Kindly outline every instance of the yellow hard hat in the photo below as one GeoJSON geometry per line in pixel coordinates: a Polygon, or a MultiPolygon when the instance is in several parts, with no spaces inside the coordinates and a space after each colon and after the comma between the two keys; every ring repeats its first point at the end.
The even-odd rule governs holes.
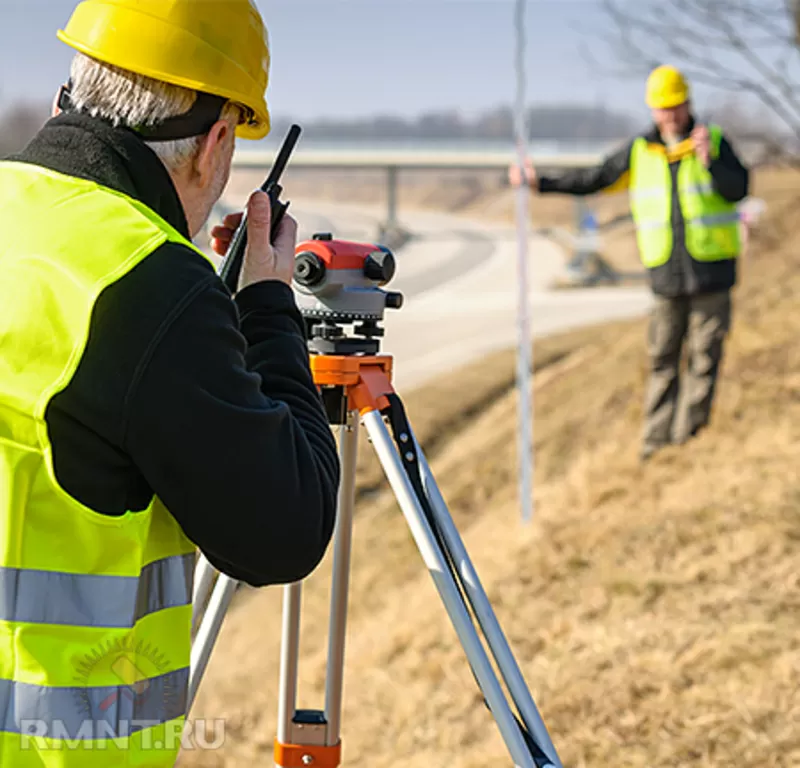
{"type": "Polygon", "coordinates": [[[668,109],[682,104],[689,99],[689,87],[682,73],[673,66],[663,65],[654,69],[648,77],[646,88],[646,100],[648,107],[656,109],[668,109]]]}
{"type": "Polygon", "coordinates": [[[250,121],[237,127],[237,136],[247,139],[261,139],[270,132],[270,117],[265,96],[269,79],[270,59],[268,33],[253,0],[83,0],[75,9],[65,29],[58,31],[58,38],[64,43],[96,60],[167,83],[226,98],[251,110],[250,121]]]}

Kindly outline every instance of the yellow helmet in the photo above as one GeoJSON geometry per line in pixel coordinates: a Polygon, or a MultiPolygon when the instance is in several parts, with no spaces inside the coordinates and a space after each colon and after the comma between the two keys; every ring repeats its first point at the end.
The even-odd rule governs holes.
{"type": "Polygon", "coordinates": [[[58,31],[58,39],[93,59],[160,81],[228,99],[247,108],[251,113],[249,121],[237,127],[237,136],[247,139],[261,139],[270,132],[270,117],[265,96],[269,79],[270,59],[268,33],[253,0],[87,0],[83,0],[75,9],[65,29],[58,31]]]}
{"type": "Polygon", "coordinates": [[[674,67],[666,65],[662,65],[653,70],[648,78],[646,88],[646,100],[648,107],[656,109],[668,109],[682,104],[689,99],[689,87],[682,73],[674,67]]]}

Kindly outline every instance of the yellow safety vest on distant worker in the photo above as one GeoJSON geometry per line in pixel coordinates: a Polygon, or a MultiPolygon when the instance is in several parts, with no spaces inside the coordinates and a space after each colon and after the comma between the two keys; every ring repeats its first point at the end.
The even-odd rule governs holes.
{"type": "MultiPolygon", "coordinates": [[[[684,219],[687,251],[694,259],[701,262],[712,262],[737,258],[741,251],[740,223],[736,204],[726,200],[714,190],[711,175],[694,153],[681,158],[677,176],[677,190],[684,219]]],[[[644,136],[634,141],[631,153],[629,186],[632,215],[636,226],[637,241],[642,262],[646,268],[656,268],[668,262],[672,251],[674,233],[672,219],[672,183],[666,147],[648,142],[644,136]]],[[[709,129],[711,156],[718,157],[722,133],[720,127],[712,125],[709,129]]]]}
{"type": "Polygon", "coordinates": [[[50,399],[70,382],[86,348],[92,313],[99,295],[167,241],[193,245],[143,204],[95,184],[31,165],[6,161],[0,164],[0,231],[4,232],[0,258],[0,766],[12,768],[167,768],[176,762],[185,715],[190,652],[192,579],[195,547],[157,499],[146,510],[117,517],[96,513],[69,496],[55,476],[45,414],[50,399]]]}

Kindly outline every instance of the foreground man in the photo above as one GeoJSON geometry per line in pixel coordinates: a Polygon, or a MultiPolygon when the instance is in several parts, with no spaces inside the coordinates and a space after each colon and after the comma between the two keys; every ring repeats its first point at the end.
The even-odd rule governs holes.
{"type": "MultiPolygon", "coordinates": [[[[686,80],[675,67],[657,67],[648,78],[645,97],[655,124],[649,132],[634,139],[597,168],[568,172],[558,178],[538,177],[530,163],[525,169],[526,182],[537,192],[588,195],[610,188],[629,188],[632,211],[642,263],[648,271],[655,300],[648,331],[648,348],[651,364],[650,380],[645,403],[645,422],[641,455],[643,461],[670,442],[683,443],[709,423],[723,349],[731,321],[731,291],[736,283],[737,260],[742,250],[739,219],[736,204],[748,195],[749,174],[717,125],[698,125],[693,114],[686,80]],[[679,372],[683,344],[689,347],[688,370],[682,382],[682,408],[678,414],[679,372]]],[[[513,166],[508,173],[513,186],[523,183],[521,169],[513,166]]]]}
{"type": "MultiPolygon", "coordinates": [[[[5,235],[0,251],[0,711],[0,765],[18,768],[93,768],[117,765],[165,768],[175,763],[185,711],[190,647],[191,578],[197,546],[223,572],[252,585],[287,583],[304,578],[320,563],[333,533],[339,474],[336,446],[311,375],[302,323],[290,288],[297,224],[287,216],[272,247],[269,242],[269,205],[263,192],[249,198],[249,245],[237,294],[233,300],[209,261],[189,240],[200,231],[227,182],[236,136],[258,140],[270,130],[265,94],[269,68],[268,35],[251,0],[84,0],[58,37],[79,52],[73,60],[70,83],[57,101],[61,110],[18,157],[0,163],[0,221],[5,235]]],[[[235,217],[216,230],[218,251],[229,243],[235,217]]]]}

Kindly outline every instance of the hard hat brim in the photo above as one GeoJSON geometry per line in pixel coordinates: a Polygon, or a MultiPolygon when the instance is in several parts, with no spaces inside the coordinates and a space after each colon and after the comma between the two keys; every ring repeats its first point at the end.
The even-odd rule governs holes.
{"type": "Polygon", "coordinates": [[[134,65],[126,66],[126,61],[112,60],[91,46],[86,45],[68,34],[65,30],[59,29],[56,34],[59,40],[70,47],[97,61],[128,70],[152,79],[193,90],[212,93],[249,108],[254,116],[254,122],[237,126],[236,133],[237,137],[248,140],[258,140],[267,136],[271,129],[271,121],[266,102],[254,104],[253,95],[220,88],[209,88],[207,83],[202,82],[142,65],[141,60],[134,65]]]}
{"type": "Polygon", "coordinates": [[[647,104],[650,108],[657,109],[670,109],[682,105],[688,101],[688,96],[681,94],[675,94],[674,96],[654,98],[648,96],[647,104]]]}

